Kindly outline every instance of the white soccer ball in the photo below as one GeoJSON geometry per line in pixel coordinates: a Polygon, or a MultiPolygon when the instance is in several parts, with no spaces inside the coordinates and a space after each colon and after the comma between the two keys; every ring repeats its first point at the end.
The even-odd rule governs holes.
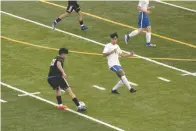
{"type": "Polygon", "coordinates": [[[86,110],[86,106],[84,102],[80,101],[79,104],[81,104],[77,107],[78,111],[85,111],[86,110]]]}

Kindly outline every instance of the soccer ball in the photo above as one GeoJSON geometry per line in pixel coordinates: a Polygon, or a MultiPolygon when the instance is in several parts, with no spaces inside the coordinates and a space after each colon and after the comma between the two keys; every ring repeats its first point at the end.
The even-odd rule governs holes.
{"type": "Polygon", "coordinates": [[[86,110],[86,106],[84,102],[80,101],[79,104],[80,104],[77,108],[78,111],[85,111],[86,110]]]}

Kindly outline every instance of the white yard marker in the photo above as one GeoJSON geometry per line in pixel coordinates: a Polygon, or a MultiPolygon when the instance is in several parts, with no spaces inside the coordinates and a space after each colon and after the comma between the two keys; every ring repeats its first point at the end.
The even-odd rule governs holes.
{"type": "Polygon", "coordinates": [[[40,94],[40,92],[35,92],[33,93],[28,93],[30,94],[24,93],[26,94],[21,94],[17,95],[20,97],[21,96],[29,96],[29,94],[36,95],[36,94],[40,94]]]}
{"type": "Polygon", "coordinates": [[[3,103],[7,102],[7,101],[0,99],[0,102],[3,103]]]}
{"type": "Polygon", "coordinates": [[[103,87],[97,86],[98,85],[93,85],[93,87],[98,89],[101,90],[107,90],[103,87]]]}
{"type": "Polygon", "coordinates": [[[166,82],[170,82],[171,81],[167,79],[162,77],[156,77],[159,79],[166,82]]]}
{"type": "MultiPolygon", "coordinates": [[[[169,65],[167,65],[163,63],[153,60],[149,58],[148,58],[135,54],[136,55],[133,55],[137,57],[145,60],[159,65],[162,66],[178,71],[184,73],[189,74],[193,76],[196,76],[196,74],[194,74],[185,70],[180,69],[169,65]]],[[[1,13],[15,18],[29,22],[49,29],[53,29],[52,28],[51,26],[47,26],[47,25],[39,23],[39,22],[34,21],[18,16],[4,11],[0,11],[1,13]]],[[[76,37],[80,39],[86,40],[86,41],[94,43],[98,45],[105,46],[105,44],[89,39],[75,34],[61,30],[56,28],[55,31],[56,31],[72,36],[76,37]]],[[[130,52],[124,51],[122,51],[128,53],[130,52]]]]}
{"type": "MultiPolygon", "coordinates": [[[[66,110],[73,113],[83,117],[90,120],[98,123],[113,129],[119,131],[126,131],[122,129],[107,123],[102,121],[89,116],[73,110],[68,108],[66,110]]],[[[0,84],[6,87],[22,93],[24,94],[28,94],[30,97],[36,98],[36,99],[52,105],[57,106],[59,105],[51,101],[47,100],[43,98],[29,93],[25,91],[12,86],[2,82],[0,82],[0,84]]]]}
{"type": "Polygon", "coordinates": [[[161,1],[162,0],[153,0],[155,1],[159,3],[160,3],[174,7],[178,8],[189,11],[196,13],[196,10],[188,8],[181,6],[180,6],[173,4],[161,1]]]}
{"type": "Polygon", "coordinates": [[[134,83],[129,81],[129,84],[134,86],[138,86],[138,84],[134,83]]]}

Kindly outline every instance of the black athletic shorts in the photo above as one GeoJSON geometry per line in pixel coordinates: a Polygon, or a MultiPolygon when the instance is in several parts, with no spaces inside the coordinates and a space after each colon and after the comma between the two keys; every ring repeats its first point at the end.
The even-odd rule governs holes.
{"type": "Polygon", "coordinates": [[[80,6],[76,3],[77,4],[69,5],[68,4],[67,8],[66,12],[71,13],[73,10],[78,13],[80,10],[80,6]]]}
{"type": "Polygon", "coordinates": [[[69,84],[68,84],[67,80],[61,77],[48,77],[48,82],[50,85],[54,90],[59,87],[64,90],[68,88],[69,88],[69,84]]]}

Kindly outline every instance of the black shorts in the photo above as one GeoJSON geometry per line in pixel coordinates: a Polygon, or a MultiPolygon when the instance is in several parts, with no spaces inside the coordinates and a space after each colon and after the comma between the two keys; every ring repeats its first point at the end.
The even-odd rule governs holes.
{"type": "Polygon", "coordinates": [[[67,80],[61,77],[54,77],[52,78],[48,78],[48,82],[50,85],[54,90],[59,87],[64,90],[68,88],[69,88],[69,84],[68,84],[67,80]]]}
{"type": "Polygon", "coordinates": [[[71,13],[73,10],[78,13],[80,10],[80,6],[76,3],[77,4],[69,5],[68,4],[67,8],[66,12],[71,13]]]}

